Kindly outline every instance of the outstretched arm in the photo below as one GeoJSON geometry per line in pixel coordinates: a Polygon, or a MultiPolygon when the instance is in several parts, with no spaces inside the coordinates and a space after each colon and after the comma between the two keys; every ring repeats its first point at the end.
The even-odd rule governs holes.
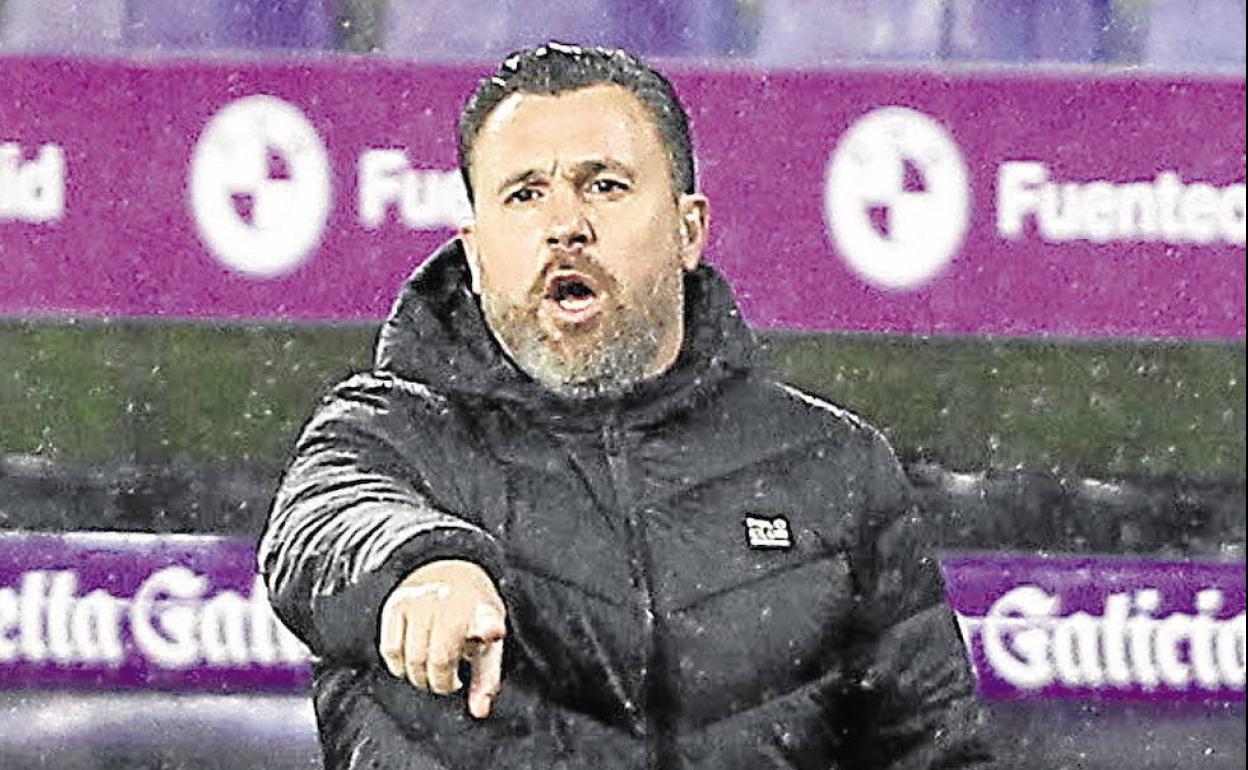
{"type": "Polygon", "coordinates": [[[326,665],[318,673],[317,709],[331,766],[379,765],[428,770],[489,766],[492,751],[500,762],[551,768],[570,758],[601,757],[626,767],[644,765],[644,745],[628,732],[558,704],[524,681],[501,683],[506,626],[506,584],[503,551],[454,483],[466,446],[446,423],[446,407],[414,384],[365,375],[339,386],[306,426],[277,495],[259,550],[260,563],[276,612],[326,665]],[[468,710],[456,693],[460,659],[472,665],[468,710]]]}
{"type": "Polygon", "coordinates": [[[417,568],[440,559],[459,559],[477,563],[497,583],[502,575],[502,551],[476,517],[456,511],[458,500],[433,500],[426,478],[444,463],[431,416],[439,407],[433,398],[402,392],[415,386],[380,377],[359,376],[339,386],[307,424],[296,446],[295,456],[279,488],[259,550],[260,567],[278,615],[321,658],[380,665],[379,636],[381,610],[392,591],[417,568]]]}

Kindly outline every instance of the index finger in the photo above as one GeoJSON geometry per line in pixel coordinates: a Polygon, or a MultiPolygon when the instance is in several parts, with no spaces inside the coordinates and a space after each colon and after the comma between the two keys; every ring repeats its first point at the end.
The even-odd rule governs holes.
{"type": "Polygon", "coordinates": [[[501,689],[503,648],[502,638],[487,645],[483,651],[469,659],[472,672],[468,702],[469,710],[473,717],[483,719],[489,716],[494,701],[501,689]]]}

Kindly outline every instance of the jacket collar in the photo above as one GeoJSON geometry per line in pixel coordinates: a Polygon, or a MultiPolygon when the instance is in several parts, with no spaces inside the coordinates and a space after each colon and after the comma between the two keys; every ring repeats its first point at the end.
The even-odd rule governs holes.
{"type": "Polygon", "coordinates": [[[572,427],[589,419],[600,423],[604,415],[613,415],[624,425],[658,422],[690,406],[728,379],[744,376],[757,366],[758,350],[752,334],[741,318],[728,283],[711,267],[703,264],[686,276],[685,337],[679,359],[666,373],[620,396],[589,399],[570,399],[558,396],[520,370],[503,351],[487,327],[477,297],[471,292],[468,268],[460,240],[454,239],[443,246],[408,278],[379,336],[375,366],[378,371],[421,383],[455,398],[513,405],[542,418],[572,427]]]}

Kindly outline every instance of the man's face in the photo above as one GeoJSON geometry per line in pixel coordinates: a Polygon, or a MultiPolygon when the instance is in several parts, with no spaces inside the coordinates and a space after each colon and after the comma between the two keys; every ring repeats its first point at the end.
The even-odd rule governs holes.
{"type": "Polygon", "coordinates": [[[557,95],[513,94],[489,115],[475,142],[472,158],[475,222],[460,231],[485,317],[495,337],[521,368],[550,389],[572,397],[616,392],[662,373],[676,360],[683,337],[683,275],[698,264],[706,237],[706,200],[701,196],[675,194],[667,153],[648,109],[626,88],[610,84],[587,87],[557,95]]]}

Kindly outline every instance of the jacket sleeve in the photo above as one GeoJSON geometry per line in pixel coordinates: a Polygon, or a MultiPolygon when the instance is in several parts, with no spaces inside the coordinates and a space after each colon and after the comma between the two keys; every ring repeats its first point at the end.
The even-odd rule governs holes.
{"type": "Polygon", "coordinates": [[[433,501],[425,479],[446,461],[430,416],[439,410],[436,397],[416,385],[386,377],[360,375],[339,385],[304,428],[292,460],[279,487],[259,549],[259,565],[276,612],[318,658],[378,664],[377,641],[381,604],[396,584],[416,567],[439,558],[461,558],[480,563],[498,583],[502,576],[500,548],[472,515],[448,512],[433,501]]]}
{"type": "Polygon", "coordinates": [[[850,767],[895,770],[945,770],[990,767],[992,760],[986,716],[976,700],[969,664],[951,611],[946,606],[934,551],[939,531],[914,504],[914,496],[903,471],[884,438],[875,436],[867,453],[867,513],[860,526],[854,568],[857,587],[848,699],[853,716],[850,767]]]}

